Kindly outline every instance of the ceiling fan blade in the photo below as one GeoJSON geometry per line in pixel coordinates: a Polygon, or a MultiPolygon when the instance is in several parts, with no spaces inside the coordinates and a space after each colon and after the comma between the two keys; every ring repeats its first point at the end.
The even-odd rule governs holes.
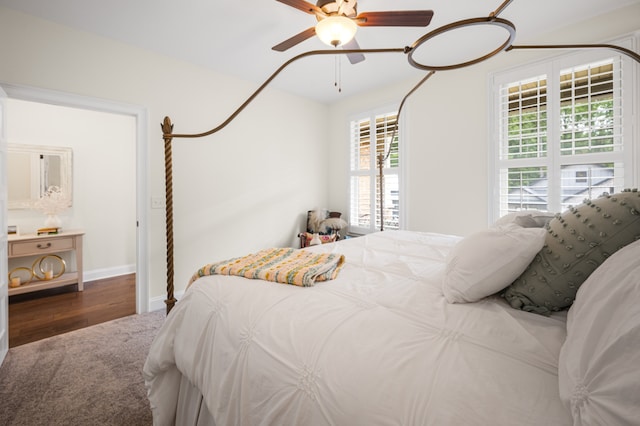
{"type": "Polygon", "coordinates": [[[302,0],[275,0],[310,14],[316,14],[325,15],[323,11],[320,8],[313,4],[302,0]]]}
{"type": "MultiPolygon", "coordinates": [[[[348,53],[347,56],[351,64],[356,64],[360,62],[364,61],[365,57],[364,54],[360,53],[348,53]]],[[[355,38],[352,39],[352,40],[342,46],[344,50],[360,49],[360,47],[355,38]]]]}
{"type": "Polygon", "coordinates": [[[316,34],[315,27],[311,27],[307,29],[280,43],[277,45],[272,47],[272,50],[283,52],[296,45],[312,37],[316,34]]]}
{"type": "Polygon", "coordinates": [[[359,26],[406,26],[425,27],[429,24],[433,16],[433,11],[429,10],[409,10],[405,11],[364,12],[360,14],[355,18],[356,22],[359,26]]]}

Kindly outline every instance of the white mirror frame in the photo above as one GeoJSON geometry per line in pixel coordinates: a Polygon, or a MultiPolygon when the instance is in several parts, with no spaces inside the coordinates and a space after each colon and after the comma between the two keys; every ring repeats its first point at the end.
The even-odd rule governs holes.
{"type": "Polygon", "coordinates": [[[71,207],[73,190],[72,189],[72,148],[64,147],[31,145],[23,144],[8,144],[7,169],[8,167],[8,209],[33,209],[35,203],[51,185],[44,180],[46,175],[41,168],[42,163],[41,156],[56,156],[60,157],[60,182],[58,186],[69,196],[69,207],[71,207]],[[29,188],[19,191],[23,193],[27,192],[31,195],[26,198],[17,198],[11,194],[12,183],[17,181],[23,182],[28,182],[29,188]],[[20,166],[12,165],[11,158],[17,154],[23,154],[28,156],[24,165],[20,166]]]}

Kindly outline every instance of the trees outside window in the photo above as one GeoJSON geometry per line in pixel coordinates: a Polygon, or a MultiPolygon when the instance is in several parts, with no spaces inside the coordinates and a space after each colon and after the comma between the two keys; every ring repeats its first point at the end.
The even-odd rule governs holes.
{"type": "Polygon", "coordinates": [[[493,75],[493,121],[491,142],[493,170],[492,213],[492,220],[512,211],[531,209],[559,212],[588,198],[595,198],[605,192],[617,192],[634,182],[632,159],[632,144],[639,145],[632,138],[634,122],[632,105],[637,105],[637,88],[632,76],[633,61],[611,52],[593,52],[569,55],[493,75]]]}

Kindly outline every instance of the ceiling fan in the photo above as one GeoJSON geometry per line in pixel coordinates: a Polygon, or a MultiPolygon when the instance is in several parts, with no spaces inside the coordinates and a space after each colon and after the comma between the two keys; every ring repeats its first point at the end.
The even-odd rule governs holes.
{"type": "MultiPolygon", "coordinates": [[[[430,22],[434,12],[430,10],[416,10],[369,12],[357,13],[357,0],[317,0],[315,5],[304,0],[276,0],[282,3],[316,16],[317,24],[272,47],[273,50],[282,52],[316,35],[325,43],[336,47],[340,46],[346,49],[361,49],[354,37],[358,26],[403,26],[426,27],[430,22]]],[[[363,53],[349,53],[347,56],[352,64],[358,63],[365,59],[363,53]]]]}

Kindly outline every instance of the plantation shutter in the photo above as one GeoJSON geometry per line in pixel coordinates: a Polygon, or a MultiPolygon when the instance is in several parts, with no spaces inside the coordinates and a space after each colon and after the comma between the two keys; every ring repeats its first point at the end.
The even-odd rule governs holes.
{"type": "Polygon", "coordinates": [[[585,198],[594,198],[605,192],[614,192],[622,189],[624,180],[623,145],[622,61],[619,56],[591,62],[568,65],[560,63],[550,63],[545,72],[531,78],[503,83],[498,87],[498,160],[499,217],[511,211],[533,209],[557,212],[580,203],[585,198]]]}
{"type": "Polygon", "coordinates": [[[398,147],[397,112],[390,112],[382,114],[367,116],[360,119],[351,121],[350,150],[350,226],[351,232],[360,233],[372,232],[380,229],[382,220],[385,229],[399,229],[399,206],[400,202],[399,179],[400,160],[398,147]],[[383,171],[384,179],[381,187],[379,176],[378,161],[379,155],[386,158],[383,163],[383,171]],[[384,201],[381,218],[380,205],[380,197],[383,189],[384,201]]]}

